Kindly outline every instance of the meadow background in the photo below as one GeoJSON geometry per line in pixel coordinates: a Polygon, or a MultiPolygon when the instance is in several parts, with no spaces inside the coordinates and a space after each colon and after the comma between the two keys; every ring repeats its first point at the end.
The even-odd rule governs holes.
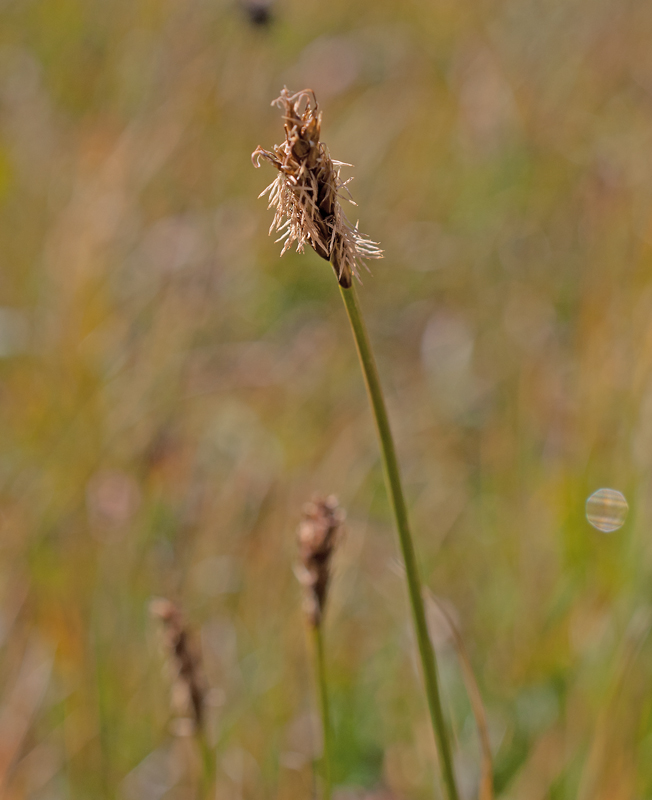
{"type": "MultiPolygon", "coordinates": [[[[410,0],[403,3],[277,0],[263,13],[223,0],[3,0],[0,8],[0,795],[11,800],[178,800],[196,797],[188,771],[189,742],[170,731],[169,678],[149,600],[162,595],[180,604],[204,651],[220,800],[313,797],[313,759],[318,751],[313,680],[294,564],[299,510],[313,492],[336,493],[349,514],[326,623],[337,747],[336,781],[340,800],[431,798],[437,770],[378,450],[348,325],[331,267],[313,253],[284,255],[267,235],[271,214],[256,196],[274,177],[272,168],[252,169],[250,153],[282,139],[279,113],[269,105],[281,88],[314,88],[324,112],[323,136],[335,158],[355,164],[351,218],[386,250],[359,288],[390,406],[425,581],[458,619],[485,701],[495,759],[495,794],[512,800],[652,797],[652,484],[652,5],[638,0],[410,0]],[[618,533],[602,535],[584,519],[585,499],[602,485],[622,490],[630,503],[629,521],[618,533]]],[[[433,624],[464,798],[476,797],[480,761],[476,730],[453,648],[435,617],[433,624]]]]}

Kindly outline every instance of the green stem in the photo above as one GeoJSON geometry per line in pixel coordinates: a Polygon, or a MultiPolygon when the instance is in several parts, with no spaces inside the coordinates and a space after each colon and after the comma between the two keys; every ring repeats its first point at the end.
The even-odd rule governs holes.
{"type": "Polygon", "coordinates": [[[323,747],[322,768],[323,790],[322,800],[330,800],[332,788],[332,757],[333,753],[332,740],[332,732],[330,718],[330,708],[326,674],[323,637],[321,625],[311,625],[313,634],[315,655],[316,671],[320,705],[323,734],[323,747]]]}
{"type": "Polygon", "coordinates": [[[214,754],[208,743],[204,730],[200,729],[197,733],[197,741],[199,746],[201,762],[200,793],[200,799],[205,800],[209,798],[213,783],[214,777],[214,754]]]}
{"type": "Polygon", "coordinates": [[[351,325],[378,433],[386,482],[398,532],[404,563],[413,618],[422,666],[429,709],[442,767],[442,772],[449,800],[458,800],[459,796],[454,775],[450,745],[441,703],[435,657],[427,627],[420,580],[401,481],[400,472],[376,364],[354,286],[347,289],[340,287],[341,292],[351,325]]]}

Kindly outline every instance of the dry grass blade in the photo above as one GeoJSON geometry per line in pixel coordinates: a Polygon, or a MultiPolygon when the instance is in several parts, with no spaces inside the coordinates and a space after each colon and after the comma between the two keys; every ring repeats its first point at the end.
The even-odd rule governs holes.
{"type": "Polygon", "coordinates": [[[638,609],[633,615],[620,648],[614,675],[608,696],[602,705],[601,711],[595,726],[595,734],[581,778],[577,797],[581,800],[592,800],[599,797],[609,796],[609,789],[605,794],[603,786],[608,786],[608,771],[615,758],[614,736],[618,738],[621,745],[624,738],[622,730],[614,723],[618,709],[622,702],[622,695],[630,672],[641,649],[652,629],[652,612],[648,609],[638,609]]]}
{"type": "Polygon", "coordinates": [[[424,590],[426,601],[434,605],[443,618],[450,632],[452,642],[461,667],[463,678],[476,723],[480,744],[482,760],[481,765],[481,774],[479,790],[479,800],[493,800],[494,796],[493,783],[493,765],[486,713],[479,688],[473,670],[460,630],[445,606],[428,590],[424,590]]]}
{"type": "Polygon", "coordinates": [[[53,661],[52,654],[47,652],[38,642],[33,642],[29,645],[22,662],[15,684],[5,699],[0,714],[0,791],[5,788],[14,764],[40,705],[50,680],[53,661]]]}

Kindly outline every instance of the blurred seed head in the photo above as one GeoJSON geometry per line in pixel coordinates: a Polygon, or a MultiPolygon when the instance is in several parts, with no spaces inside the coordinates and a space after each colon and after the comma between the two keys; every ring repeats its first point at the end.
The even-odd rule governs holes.
{"type": "Polygon", "coordinates": [[[320,140],[322,116],[313,91],[307,89],[291,95],[285,87],[273,104],[282,109],[284,122],[285,140],[272,151],[265,150],[259,146],[252,155],[254,166],[258,167],[262,157],[279,170],[279,176],[260,194],[269,196],[269,208],[276,207],[276,212],[269,232],[276,230],[281,233],[279,240],[284,242],[282,255],[297,241],[297,251],[302,253],[306,242],[323,258],[331,262],[341,286],[348,288],[366,258],[382,258],[382,253],[377,244],[349,223],[341,207],[340,201],[350,180],[342,181],[340,177],[341,162],[332,160],[326,147],[320,140]]]}
{"type": "Polygon", "coordinates": [[[241,7],[246,14],[249,21],[252,26],[261,28],[269,26],[273,21],[274,17],[272,11],[272,4],[271,0],[241,0],[241,7]]]}
{"type": "MultiPolygon", "coordinates": [[[[171,705],[173,712],[179,715],[182,719],[187,718],[191,720],[195,731],[202,728],[204,720],[204,708],[206,689],[200,663],[200,656],[179,609],[169,600],[162,598],[154,598],[150,604],[150,614],[161,621],[164,633],[165,644],[175,678],[172,689],[171,705]]],[[[174,729],[179,733],[184,730],[183,736],[188,734],[177,722],[174,729]]]]}
{"type": "Polygon", "coordinates": [[[312,501],[304,506],[298,530],[299,552],[299,563],[296,574],[304,589],[304,605],[309,622],[314,626],[320,626],[323,617],[330,579],[330,565],[333,553],[338,541],[340,529],[345,517],[344,511],[340,508],[336,497],[332,495],[326,498],[315,497],[312,501]]]}

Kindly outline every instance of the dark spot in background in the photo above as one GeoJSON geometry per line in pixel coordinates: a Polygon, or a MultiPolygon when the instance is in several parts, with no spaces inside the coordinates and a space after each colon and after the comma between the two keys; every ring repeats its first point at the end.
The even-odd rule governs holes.
{"type": "Polygon", "coordinates": [[[251,25],[255,27],[266,27],[270,25],[273,20],[272,8],[272,3],[267,0],[242,0],[241,5],[251,25]]]}

